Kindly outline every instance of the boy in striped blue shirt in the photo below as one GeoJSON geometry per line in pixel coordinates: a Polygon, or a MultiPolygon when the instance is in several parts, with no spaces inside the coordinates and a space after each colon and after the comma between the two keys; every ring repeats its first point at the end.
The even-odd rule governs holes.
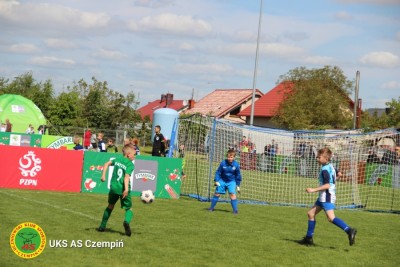
{"type": "Polygon", "coordinates": [[[335,217],[334,213],[336,197],[336,180],[337,172],[331,163],[329,163],[332,156],[332,151],[328,148],[323,148],[318,151],[317,160],[321,166],[321,170],[319,176],[319,187],[315,188],[307,188],[305,192],[310,193],[319,192],[319,196],[313,207],[308,212],[308,229],[306,235],[299,243],[308,246],[313,244],[313,236],[316,223],[315,216],[322,210],[324,210],[329,222],[331,222],[347,233],[350,246],[352,246],[355,242],[355,236],[357,232],[356,228],[352,228],[339,218],[335,217]]]}

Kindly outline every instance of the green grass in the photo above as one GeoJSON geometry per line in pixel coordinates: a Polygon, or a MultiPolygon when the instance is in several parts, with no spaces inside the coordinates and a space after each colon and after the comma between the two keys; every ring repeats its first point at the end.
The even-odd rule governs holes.
{"type": "Polygon", "coordinates": [[[304,236],[307,225],[306,209],[302,208],[239,204],[240,215],[232,215],[230,204],[218,203],[216,212],[208,212],[209,203],[203,203],[187,198],[172,200],[157,199],[153,204],[143,205],[138,198],[134,197],[134,218],[131,224],[133,232],[131,237],[123,236],[123,211],[117,207],[110,218],[107,231],[102,234],[96,231],[107,203],[107,195],[34,191],[7,189],[0,189],[0,199],[2,204],[0,208],[0,259],[1,266],[123,266],[322,266],[400,266],[400,258],[398,252],[400,245],[400,215],[393,214],[338,210],[336,215],[358,229],[356,244],[350,248],[346,235],[338,228],[328,222],[323,214],[319,215],[314,240],[316,247],[305,247],[294,242],[304,236]],[[10,249],[9,240],[12,229],[22,222],[34,222],[41,226],[46,233],[47,244],[42,254],[31,260],[19,258],[10,249]],[[108,241],[123,240],[124,247],[111,250],[107,248],[49,248],[49,241],[58,239],[71,241],[76,240],[108,241]]]}

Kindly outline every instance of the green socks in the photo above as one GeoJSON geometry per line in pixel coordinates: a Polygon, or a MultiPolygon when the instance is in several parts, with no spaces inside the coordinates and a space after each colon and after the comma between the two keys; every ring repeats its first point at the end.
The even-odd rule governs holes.
{"type": "Polygon", "coordinates": [[[104,212],[103,215],[102,221],[100,225],[100,228],[105,228],[108,220],[111,215],[112,211],[112,209],[110,209],[107,207],[104,212]]]}

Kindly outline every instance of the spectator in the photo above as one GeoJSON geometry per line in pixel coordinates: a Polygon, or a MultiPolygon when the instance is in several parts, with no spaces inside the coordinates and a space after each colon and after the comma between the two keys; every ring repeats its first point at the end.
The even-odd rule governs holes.
{"type": "Polygon", "coordinates": [[[27,128],[25,133],[28,134],[32,134],[32,128],[33,130],[32,124],[29,124],[28,128],[27,128]]]}
{"type": "Polygon", "coordinates": [[[98,147],[98,151],[101,152],[106,152],[106,147],[105,143],[103,139],[104,138],[104,134],[105,133],[99,132],[97,136],[98,144],[97,142],[98,147]]]}
{"type": "Polygon", "coordinates": [[[368,158],[367,159],[367,163],[380,163],[380,160],[378,156],[375,151],[371,149],[372,150],[369,150],[368,158]]]}
{"type": "Polygon", "coordinates": [[[131,138],[127,137],[125,138],[124,139],[124,146],[127,145],[131,144],[132,140],[131,142],[131,138]]]}
{"type": "Polygon", "coordinates": [[[89,149],[91,144],[91,135],[92,137],[91,129],[89,128],[85,131],[83,139],[83,145],[85,149],[89,149]]]}
{"type": "Polygon", "coordinates": [[[136,155],[140,155],[139,140],[139,139],[135,137],[135,138],[132,139],[131,142],[134,147],[136,150],[136,155]]]}
{"type": "Polygon", "coordinates": [[[108,139],[108,144],[106,150],[106,152],[111,153],[116,153],[118,152],[118,148],[115,145],[115,139],[111,137],[111,138],[108,139]]]}
{"type": "Polygon", "coordinates": [[[161,127],[160,125],[156,125],[155,128],[155,134],[153,139],[152,156],[157,156],[159,157],[164,156],[165,152],[165,139],[162,133],[161,132],[161,127]]]}
{"type": "Polygon", "coordinates": [[[90,138],[90,142],[93,150],[97,151],[98,149],[97,138],[95,133],[92,133],[91,137],[90,138]]]}
{"type": "Polygon", "coordinates": [[[269,144],[264,147],[264,153],[266,160],[266,171],[271,172],[275,172],[275,163],[276,157],[275,148],[270,144],[269,144]]]}
{"type": "Polygon", "coordinates": [[[306,176],[306,169],[307,163],[305,158],[306,148],[306,144],[304,141],[300,143],[297,150],[296,151],[296,157],[297,175],[302,176],[306,176]]]}
{"type": "Polygon", "coordinates": [[[44,133],[44,126],[42,125],[40,125],[38,129],[38,134],[43,135],[44,133]]]}
{"type": "Polygon", "coordinates": [[[72,148],[75,150],[83,150],[83,147],[80,143],[80,136],[76,135],[74,137],[74,145],[76,145],[72,148]]]}
{"type": "Polygon", "coordinates": [[[242,140],[239,144],[240,153],[241,152],[248,152],[248,146],[247,146],[248,144],[246,136],[244,136],[243,135],[242,140]]]}
{"type": "Polygon", "coordinates": [[[382,157],[381,163],[384,164],[391,165],[395,165],[396,163],[397,156],[394,148],[390,147],[391,148],[386,148],[384,153],[382,157]]]}
{"type": "Polygon", "coordinates": [[[4,131],[8,132],[12,132],[12,125],[7,117],[6,122],[6,130],[4,131]]]}
{"type": "Polygon", "coordinates": [[[165,140],[165,152],[164,157],[167,157],[169,152],[170,146],[170,140],[165,140]]]}

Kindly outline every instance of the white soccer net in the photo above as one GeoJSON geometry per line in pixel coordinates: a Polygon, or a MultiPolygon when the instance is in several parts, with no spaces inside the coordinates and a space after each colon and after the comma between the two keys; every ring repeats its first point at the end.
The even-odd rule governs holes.
{"type": "Polygon", "coordinates": [[[400,161],[395,149],[400,140],[399,132],[392,129],[372,133],[364,134],[357,131],[287,131],[239,125],[208,117],[195,115],[184,119],[179,119],[178,138],[175,154],[177,157],[179,145],[184,145],[184,171],[186,176],[183,180],[181,193],[207,202],[214,193],[213,181],[215,172],[220,162],[224,159],[229,148],[234,148],[237,152],[236,160],[240,163],[243,180],[241,186],[241,193],[239,200],[247,202],[275,205],[306,206],[311,206],[317,198],[317,194],[306,194],[305,188],[318,186],[318,176],[320,167],[316,160],[317,149],[327,146],[334,152],[332,163],[343,175],[336,181],[337,203],[337,208],[361,208],[369,210],[400,212],[400,161]]]}

